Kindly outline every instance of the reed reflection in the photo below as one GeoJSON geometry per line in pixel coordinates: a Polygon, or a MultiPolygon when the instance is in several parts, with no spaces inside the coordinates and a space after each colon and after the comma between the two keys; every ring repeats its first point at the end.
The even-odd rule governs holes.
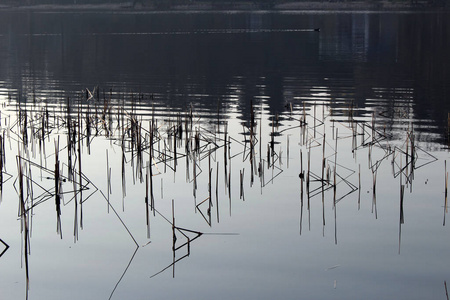
{"type": "MultiPolygon", "coordinates": [[[[112,214],[130,238],[134,251],[110,296],[121,283],[141,246],[152,247],[151,240],[154,235],[152,222],[163,219],[172,229],[172,235],[165,238],[172,243],[172,262],[149,277],[153,278],[171,267],[175,278],[175,264],[191,256],[191,243],[205,234],[205,229],[178,226],[190,218],[203,220],[209,229],[219,224],[221,210],[227,205],[230,217],[237,202],[254,200],[254,188],[263,196],[265,189],[276,184],[284,188],[282,173],[291,168],[298,170],[298,178],[292,181],[299,189],[299,234],[303,233],[305,200],[307,213],[308,230],[312,230],[313,208],[318,200],[321,206],[322,236],[326,237],[326,228],[331,217],[334,243],[338,243],[339,206],[342,202],[355,200],[360,209],[362,176],[372,177],[372,212],[377,219],[377,178],[380,167],[390,162],[392,166],[392,176],[400,181],[399,254],[401,241],[401,230],[404,223],[404,198],[405,186],[412,188],[415,172],[425,165],[436,162],[437,158],[423,149],[412,126],[400,135],[403,139],[393,140],[380,124],[376,111],[369,117],[356,116],[354,106],[342,107],[339,114],[325,102],[304,102],[300,105],[290,103],[283,114],[271,116],[256,108],[263,105],[264,100],[252,102],[249,122],[232,121],[219,106],[213,118],[191,104],[185,111],[165,111],[152,94],[115,92],[96,88],[93,92],[88,89],[64,103],[8,101],[4,103],[9,114],[2,130],[2,143],[17,144],[17,151],[2,147],[2,160],[15,155],[17,166],[14,185],[20,203],[18,215],[21,223],[27,292],[29,287],[29,257],[33,218],[43,217],[39,207],[53,199],[56,213],[56,233],[63,240],[63,224],[69,216],[65,212],[72,203],[73,215],[73,239],[76,243],[80,239],[79,230],[83,228],[86,201],[101,197],[106,204],[106,214],[112,214]],[[141,208],[146,220],[139,225],[145,228],[145,243],[137,236],[134,222],[128,219],[126,201],[131,204],[135,199],[126,200],[129,192],[143,187],[141,208]],[[167,203],[163,201],[163,183],[173,177],[176,185],[187,187],[184,194],[192,193],[191,211],[175,211],[175,203],[186,207],[185,199],[173,199],[171,203],[171,219],[167,203]],[[96,158],[103,176],[92,178],[86,175],[84,163],[92,154],[94,144],[101,145],[103,157],[96,158]],[[119,173],[121,194],[114,195],[114,175],[119,173]],[[185,172],[185,183],[175,181],[176,173],[185,172]],[[161,183],[161,198],[155,192],[158,177],[161,183]],[[291,152],[299,154],[299,162],[296,157],[290,162],[291,152]],[[361,162],[367,163],[367,170],[361,170],[361,162]],[[327,214],[327,207],[332,208],[332,216],[327,214]],[[220,200],[228,196],[228,203],[220,200]],[[233,184],[240,186],[233,189],[233,184]]],[[[209,234],[239,234],[233,233],[209,232],[209,234]]]]}

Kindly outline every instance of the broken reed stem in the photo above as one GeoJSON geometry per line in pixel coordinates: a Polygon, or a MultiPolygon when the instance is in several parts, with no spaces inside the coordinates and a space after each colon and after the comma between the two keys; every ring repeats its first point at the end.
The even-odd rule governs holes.
{"type": "Polygon", "coordinates": [[[27,291],[27,295],[29,288],[29,271],[28,264],[29,242],[29,231],[27,218],[27,214],[25,206],[25,200],[23,192],[23,169],[21,159],[20,149],[17,162],[19,175],[19,204],[20,210],[19,214],[21,218],[21,223],[23,235],[24,245],[23,251],[25,263],[26,281],[27,291]]]}
{"type": "Polygon", "coordinates": [[[302,155],[302,151],[300,148],[300,175],[299,173],[300,181],[300,187],[301,185],[300,191],[301,189],[300,198],[300,224],[299,233],[301,236],[302,231],[302,227],[303,211],[303,187],[304,181],[303,162],[302,155]]]}
{"type": "Polygon", "coordinates": [[[335,244],[337,244],[337,215],[336,211],[337,211],[336,204],[336,200],[337,180],[336,178],[337,174],[337,162],[338,142],[338,128],[336,128],[335,145],[335,160],[334,173],[333,192],[333,201],[334,215],[335,235],[335,244]]]}
{"type": "MultiPolygon", "coordinates": [[[[401,248],[401,225],[404,224],[404,209],[403,211],[404,195],[405,186],[402,182],[402,179],[403,175],[401,172],[399,176],[400,178],[400,206],[399,211],[400,209],[399,224],[399,237],[398,254],[400,254],[401,248]]],[[[400,163],[400,169],[401,167],[401,161],[400,163]]]]}
{"type": "Polygon", "coordinates": [[[196,167],[197,165],[196,160],[196,156],[194,153],[193,158],[193,194],[194,198],[196,198],[197,182],[197,176],[196,167]]]}
{"type": "Polygon", "coordinates": [[[82,185],[83,187],[82,180],[82,169],[81,144],[81,135],[82,125],[81,108],[79,108],[78,115],[78,127],[79,125],[78,132],[78,150],[77,148],[78,154],[78,168],[79,178],[78,182],[80,197],[80,227],[83,228],[83,211],[82,207],[83,199],[83,190],[82,185]]]}
{"type": "Polygon", "coordinates": [[[212,176],[211,159],[211,149],[209,149],[208,153],[208,185],[209,203],[209,207],[211,207],[212,201],[211,193],[212,191],[212,176]]]}
{"type": "Polygon", "coordinates": [[[448,183],[448,176],[449,178],[448,174],[447,169],[447,165],[446,161],[447,163],[446,159],[444,163],[445,165],[445,198],[447,199],[448,183]]]}
{"type": "Polygon", "coordinates": [[[145,202],[146,210],[145,208],[146,216],[147,234],[147,238],[150,238],[150,229],[149,210],[149,170],[151,167],[150,163],[149,161],[147,165],[146,180],[146,187],[145,202]]]}
{"type": "Polygon", "coordinates": [[[373,193],[375,196],[376,192],[376,184],[377,176],[377,172],[375,169],[372,173],[373,177],[373,193]]]}
{"type": "Polygon", "coordinates": [[[310,159],[311,154],[311,150],[312,149],[308,148],[308,161],[307,168],[306,185],[307,193],[309,194],[310,177],[310,167],[311,157],[310,159]]]}
{"type": "Polygon", "coordinates": [[[290,159],[289,150],[289,135],[287,135],[287,147],[286,145],[287,151],[287,168],[289,168],[289,157],[290,159]]]}
{"type": "Polygon", "coordinates": [[[4,151],[3,142],[3,138],[0,134],[0,194],[1,194],[3,186],[3,177],[4,159],[4,151]]]}
{"type": "Polygon", "coordinates": [[[334,220],[335,238],[335,244],[337,244],[337,215],[336,198],[336,188],[337,184],[336,179],[336,167],[334,170],[334,176],[333,193],[333,200],[334,216],[334,220]]]}
{"type": "Polygon", "coordinates": [[[110,206],[110,202],[109,198],[111,187],[110,179],[110,175],[109,160],[108,149],[106,149],[106,165],[107,163],[106,169],[107,187],[107,212],[109,213],[110,206]]]}
{"type": "Polygon", "coordinates": [[[372,145],[375,141],[375,112],[373,112],[372,115],[372,145]]]}
{"type": "Polygon", "coordinates": [[[260,120],[259,125],[259,147],[260,165],[260,169],[261,173],[263,171],[262,162],[262,107],[261,109],[261,114],[259,120],[260,120]]]}
{"type": "Polygon", "coordinates": [[[300,172],[299,176],[301,180],[300,179],[301,183],[301,200],[303,203],[303,191],[304,179],[303,162],[302,154],[302,150],[300,148],[300,172]]]}
{"type": "Polygon", "coordinates": [[[228,186],[229,202],[229,212],[231,217],[231,159],[229,160],[229,164],[228,181],[228,186]]]}
{"type": "MultiPolygon", "coordinates": [[[[174,172],[176,172],[177,162],[177,132],[175,131],[173,135],[173,164],[174,172]]],[[[181,126],[177,126],[177,128],[181,128],[181,126]]],[[[181,135],[181,132],[180,133],[181,135]]],[[[181,140],[181,137],[180,138],[181,140]]]]}
{"type": "Polygon", "coordinates": [[[59,135],[57,141],[55,141],[55,169],[54,173],[55,193],[55,202],[57,217],[57,233],[59,233],[62,240],[62,232],[60,216],[61,214],[61,198],[60,194],[61,190],[60,171],[59,152],[59,135]]]}
{"type": "Polygon", "coordinates": [[[149,190],[150,194],[151,210],[153,211],[153,215],[156,216],[155,203],[153,191],[153,176],[152,165],[151,160],[148,165],[149,175],[148,174],[149,178],[150,186],[149,190]]]}
{"type": "Polygon", "coordinates": [[[447,287],[446,281],[444,281],[445,292],[446,294],[446,299],[449,300],[449,297],[447,287]]]}
{"type": "Polygon", "coordinates": [[[361,166],[359,163],[358,168],[358,211],[360,208],[361,191],[361,166]]]}
{"type": "Polygon", "coordinates": [[[218,187],[219,183],[218,185],[219,171],[219,163],[217,160],[216,175],[216,203],[217,217],[217,221],[219,224],[219,205],[218,200],[219,202],[218,191],[218,187]]]}
{"type": "Polygon", "coordinates": [[[322,230],[323,238],[325,235],[325,223],[326,225],[325,218],[325,197],[324,183],[322,180],[321,189],[322,211],[322,230]]]}
{"type": "Polygon", "coordinates": [[[253,185],[254,177],[254,169],[255,157],[255,140],[254,136],[255,134],[254,132],[256,124],[255,122],[255,118],[253,102],[251,99],[251,113],[250,132],[250,160],[251,172],[250,181],[251,185],[253,185]]]}
{"type": "Polygon", "coordinates": [[[242,169],[242,171],[240,171],[240,198],[244,200],[245,202],[244,191],[243,183],[244,181],[244,173],[245,169],[242,169]]]}
{"type": "Polygon", "coordinates": [[[272,125],[271,140],[270,145],[271,153],[273,156],[274,148],[274,119],[272,116],[272,125]]]}
{"type": "Polygon", "coordinates": [[[314,138],[316,138],[316,103],[315,101],[313,106],[314,108],[314,118],[313,116],[314,122],[314,138]]]}
{"type": "Polygon", "coordinates": [[[173,243],[172,250],[175,251],[176,236],[175,231],[175,224],[174,207],[174,199],[172,199],[172,233],[173,243]]]}
{"type": "Polygon", "coordinates": [[[121,167],[122,173],[121,171],[122,177],[122,207],[124,211],[124,199],[126,195],[126,182],[125,163],[125,144],[124,137],[122,134],[122,162],[121,167]]]}
{"type": "Polygon", "coordinates": [[[445,186],[445,190],[444,199],[445,197],[444,204],[444,215],[443,226],[445,226],[446,214],[447,213],[448,213],[448,199],[447,195],[448,187],[448,179],[447,164],[445,159],[444,164],[444,174],[445,186]]]}
{"type": "Polygon", "coordinates": [[[337,161],[338,145],[338,128],[336,128],[335,144],[335,171],[336,169],[337,165],[337,161]]]}
{"type": "Polygon", "coordinates": [[[322,184],[323,186],[324,178],[325,162],[325,144],[326,146],[325,139],[325,132],[323,135],[323,148],[322,155],[323,153],[322,158],[322,173],[321,171],[322,175],[321,176],[322,184]]]}

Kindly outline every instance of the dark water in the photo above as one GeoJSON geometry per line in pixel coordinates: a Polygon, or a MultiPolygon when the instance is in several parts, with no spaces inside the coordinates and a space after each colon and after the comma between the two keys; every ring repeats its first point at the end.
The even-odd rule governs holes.
{"type": "Polygon", "coordinates": [[[218,101],[225,106],[239,106],[239,118],[248,119],[250,100],[264,99],[269,113],[273,115],[286,111],[285,105],[290,102],[295,106],[309,105],[317,101],[325,101],[339,114],[353,103],[359,116],[370,115],[374,110],[385,118],[379,123],[394,134],[398,123],[398,111],[405,112],[418,131],[426,133],[425,139],[443,144],[447,142],[446,138],[449,84],[449,22],[446,13],[273,13],[269,12],[167,13],[115,13],[1,12],[0,24],[1,36],[0,69],[3,86],[7,92],[18,94],[20,99],[62,99],[86,88],[93,89],[95,85],[104,90],[152,93],[157,104],[167,108],[183,109],[191,103],[212,111],[216,111],[218,101]],[[310,31],[320,27],[320,32],[310,31]]]}
{"type": "Polygon", "coordinates": [[[176,13],[0,11],[0,149],[4,160],[0,208],[0,238],[9,248],[0,245],[0,298],[11,299],[333,299],[445,299],[450,274],[447,190],[448,180],[448,143],[450,19],[448,14],[436,13],[200,12],[176,13]],[[155,203],[148,206],[149,178],[155,203]],[[195,151],[190,148],[197,139],[201,147],[195,151]],[[252,107],[256,125],[251,127],[252,107]],[[177,133],[179,119],[183,133],[177,133]]]}

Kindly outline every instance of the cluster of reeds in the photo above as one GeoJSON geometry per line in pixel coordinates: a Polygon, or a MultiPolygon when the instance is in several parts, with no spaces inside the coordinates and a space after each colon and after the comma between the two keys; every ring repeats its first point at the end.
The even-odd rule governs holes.
{"type": "MultiPolygon", "coordinates": [[[[404,223],[403,204],[405,184],[412,184],[418,153],[413,129],[408,129],[404,147],[383,147],[380,142],[387,138],[384,132],[377,130],[375,112],[370,120],[358,120],[355,116],[354,103],[349,104],[347,120],[330,120],[332,129],[326,127],[325,105],[322,105],[322,119],[316,102],[308,106],[304,101],[298,109],[289,103],[289,120],[298,125],[282,130],[283,116],[272,115],[267,136],[263,135],[262,108],[260,117],[252,100],[250,104],[250,121],[242,124],[242,141],[229,135],[227,122],[222,120],[219,102],[217,112],[217,121],[202,123],[192,104],[184,110],[162,114],[153,107],[153,95],[115,93],[111,90],[101,93],[97,87],[92,92],[87,89],[79,99],[70,99],[58,105],[17,105],[17,119],[0,138],[0,191],[4,182],[5,158],[5,134],[13,133],[18,144],[17,167],[18,172],[17,187],[20,206],[19,213],[23,229],[25,262],[28,266],[29,241],[32,209],[44,201],[54,199],[55,204],[57,233],[62,237],[62,212],[65,194],[71,193],[74,206],[74,240],[78,240],[78,228],[83,228],[83,204],[98,188],[82,173],[83,151],[84,147],[89,155],[93,138],[106,138],[113,144],[120,146],[121,154],[122,209],[125,210],[125,198],[127,194],[127,175],[133,177],[133,184],[145,184],[144,206],[147,238],[151,237],[151,216],[160,215],[154,191],[156,177],[167,172],[177,172],[179,162],[185,159],[186,181],[192,185],[195,210],[211,227],[214,204],[217,222],[219,222],[219,176],[224,178],[224,192],[228,197],[230,216],[232,209],[232,184],[237,177],[239,181],[239,199],[245,200],[245,187],[254,185],[255,175],[260,181],[260,189],[273,182],[283,171],[283,152],[277,139],[287,130],[299,130],[300,177],[300,235],[302,230],[304,199],[306,192],[309,229],[311,225],[311,202],[313,197],[321,194],[323,234],[325,234],[325,214],[326,192],[331,191],[334,217],[334,237],[337,244],[337,208],[339,201],[358,190],[358,209],[360,205],[362,185],[360,163],[356,172],[338,163],[338,141],[346,137],[342,132],[350,132],[352,141],[352,154],[355,159],[358,150],[364,148],[368,150],[368,167],[372,175],[372,210],[377,218],[376,200],[377,172],[382,161],[392,154],[393,169],[400,156],[400,168],[393,176],[400,176],[400,224],[404,223]],[[53,187],[46,188],[44,184],[33,178],[31,168],[38,168],[42,178],[52,179],[53,187]],[[322,150],[320,162],[316,163],[312,158],[315,147],[322,150]],[[49,156],[45,153],[51,147],[46,147],[51,137],[54,138],[54,150],[49,156]],[[33,195],[33,185],[43,188],[44,194],[33,195]],[[40,163],[31,162],[37,148],[40,154],[40,163]],[[47,158],[54,156],[54,167],[47,168],[47,158]],[[350,176],[358,172],[358,184],[353,184],[350,176]],[[385,154],[382,158],[375,159],[375,148],[385,154]],[[140,106],[147,106],[147,115],[140,114],[140,106]],[[94,190],[88,197],[82,193],[89,189],[94,190]],[[223,160],[217,156],[219,148],[223,153],[223,160]],[[130,174],[126,174],[128,166],[132,170],[130,174]],[[334,144],[326,140],[331,136],[334,144]],[[59,161],[66,155],[67,161],[59,161]],[[66,182],[72,184],[71,191],[66,182]],[[235,164],[235,159],[243,159],[235,164]]],[[[200,232],[176,226],[174,200],[172,206],[172,227],[174,259],[171,266],[190,253],[190,243],[200,236],[200,232]],[[175,252],[187,247],[187,254],[175,260],[175,252]],[[177,233],[186,239],[185,243],[177,245],[177,233]]],[[[110,165],[110,152],[106,148],[106,187],[102,193],[107,205],[107,211],[113,211],[126,229],[137,246],[137,242],[115,209],[111,195],[113,191],[112,181],[114,164],[110,165]]],[[[286,146],[287,168],[290,160],[290,135],[286,134],[286,146]]],[[[447,188],[448,176],[446,172],[445,195],[445,209],[447,209],[447,188]]],[[[163,179],[161,175],[161,198],[163,198],[163,179]]]]}
{"type": "MultiPolygon", "coordinates": [[[[224,159],[225,186],[231,201],[231,161],[233,157],[230,152],[231,137],[227,136],[227,123],[220,124],[220,111],[218,102],[217,126],[213,133],[204,129],[196,121],[192,105],[185,114],[178,113],[174,119],[162,120],[166,127],[159,125],[153,108],[148,127],[144,127],[143,117],[136,114],[135,103],[144,99],[144,95],[131,95],[131,111],[113,107],[113,91],[103,92],[103,102],[100,106],[100,90],[95,88],[93,93],[86,89],[86,104],[74,106],[67,99],[65,119],[61,120],[67,130],[68,180],[74,182],[74,170],[77,169],[78,178],[74,188],[82,187],[81,156],[83,139],[89,151],[91,140],[91,130],[95,129],[95,136],[103,133],[106,137],[120,140],[122,152],[122,198],[126,197],[126,166],[129,162],[133,169],[133,184],[138,179],[142,184],[145,180],[146,189],[145,202],[152,211],[155,207],[153,192],[153,177],[161,173],[158,168],[159,164],[164,163],[164,173],[169,166],[175,173],[179,157],[186,157],[187,179],[190,179],[190,166],[192,166],[193,195],[196,199],[198,184],[197,179],[202,171],[198,162],[214,153],[218,149],[223,147],[224,159]],[[148,152],[148,161],[144,162],[144,152],[148,152]],[[218,137],[219,132],[223,132],[223,138],[218,137]],[[117,125],[113,127],[114,119],[117,125]],[[184,154],[180,149],[184,148],[184,154]],[[119,133],[118,138],[115,132],[119,133]]],[[[307,114],[304,102],[299,118],[300,140],[307,148],[307,171],[300,169],[302,202],[304,185],[309,198],[319,193],[323,194],[326,189],[333,188],[335,202],[339,201],[336,195],[337,178],[340,178],[337,169],[337,149],[338,131],[333,120],[332,137],[336,140],[334,166],[328,162],[326,155],[326,134],[324,129],[321,141],[316,138],[318,128],[324,124],[324,106],[322,106],[322,121],[317,115],[317,105],[312,105],[314,115],[307,114]],[[311,149],[313,143],[322,144],[321,176],[316,176],[311,169],[311,149]],[[307,116],[312,118],[313,135],[309,137],[307,116]],[[320,182],[319,188],[311,190],[310,186],[312,182],[320,182]],[[334,171],[334,179],[330,176],[334,171]]],[[[348,121],[352,134],[353,152],[360,147],[369,147],[369,166],[372,171],[373,183],[373,202],[376,215],[376,178],[379,161],[372,163],[372,147],[380,142],[382,136],[375,128],[375,113],[371,122],[362,122],[355,120],[353,103],[350,104],[348,116],[348,121]],[[365,140],[366,128],[371,129],[371,142],[365,140]],[[356,139],[358,135],[362,136],[361,145],[357,145],[356,139]],[[358,133],[358,124],[362,131],[358,133]]],[[[273,175],[269,181],[265,180],[263,163],[262,148],[262,130],[260,125],[258,139],[256,139],[256,118],[252,101],[250,123],[244,129],[243,158],[250,161],[250,185],[252,185],[255,173],[261,178],[261,187],[270,182],[281,172],[273,175]],[[256,146],[259,142],[259,164],[256,163],[256,146]]],[[[277,161],[281,163],[282,153],[275,150],[275,138],[278,134],[279,115],[272,117],[270,139],[267,149],[267,168],[275,171],[277,161]]],[[[27,110],[18,106],[18,112],[23,143],[27,145],[29,124],[27,110]]],[[[210,216],[212,206],[212,180],[213,168],[209,162],[208,171],[208,197],[195,206],[199,209],[204,202],[208,204],[205,215],[210,216]]],[[[407,166],[414,170],[414,136],[412,130],[408,137],[406,148],[407,166]]],[[[47,105],[42,113],[40,142],[44,143],[44,137],[49,130],[49,109],[47,105]]],[[[109,209],[109,195],[111,191],[111,169],[109,165],[108,154],[106,154],[107,168],[107,196],[109,209]]],[[[244,199],[244,168],[239,173],[240,198],[244,199]]],[[[58,180],[59,167],[55,164],[55,181],[58,180]]],[[[291,119],[296,114],[291,102],[290,107],[291,119]]],[[[361,190],[360,170],[359,173],[359,185],[352,190],[361,190]]],[[[289,135],[287,135],[287,153],[289,159],[289,135]]],[[[60,193],[55,183],[55,198],[60,193]]],[[[58,127],[60,119],[56,118],[54,127],[58,127]]],[[[303,164],[303,154],[301,150],[301,164],[303,164]]],[[[215,174],[219,173],[219,162],[215,174]]],[[[216,176],[216,192],[218,185],[216,176]]],[[[211,223],[208,216],[206,222],[211,223]]]]}

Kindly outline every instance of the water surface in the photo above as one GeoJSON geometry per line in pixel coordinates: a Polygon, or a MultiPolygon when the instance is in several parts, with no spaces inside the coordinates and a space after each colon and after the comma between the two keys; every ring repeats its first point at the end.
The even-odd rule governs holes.
{"type": "Polygon", "coordinates": [[[5,157],[0,218],[0,238],[10,246],[0,258],[0,291],[9,298],[50,299],[110,298],[261,299],[285,298],[333,299],[416,299],[445,297],[445,283],[450,278],[446,254],[450,246],[445,221],[445,162],[448,158],[448,38],[449,23],[446,13],[313,13],[291,12],[113,13],[81,13],[2,11],[0,21],[1,126],[5,157]],[[55,186],[56,152],[61,170],[59,192],[55,186]],[[23,214],[18,207],[22,202],[27,212],[23,214]],[[56,194],[63,196],[58,206],[56,194]]]}

